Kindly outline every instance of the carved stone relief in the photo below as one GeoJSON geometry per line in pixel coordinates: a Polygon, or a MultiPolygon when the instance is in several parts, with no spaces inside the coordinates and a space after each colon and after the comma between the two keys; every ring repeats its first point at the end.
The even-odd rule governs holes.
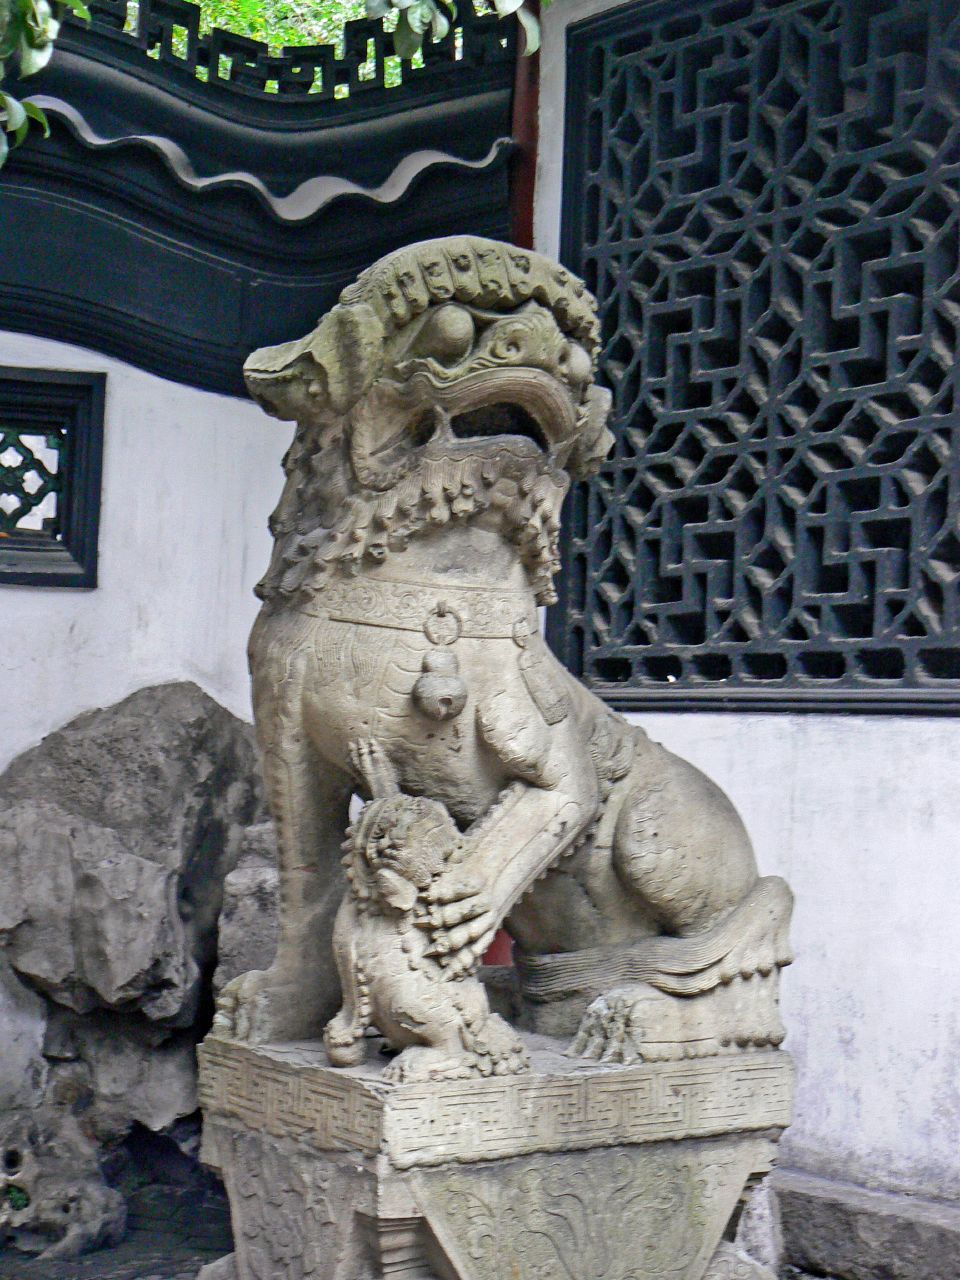
{"type": "Polygon", "coordinates": [[[397,1169],[516,1157],[536,1152],[570,1151],[747,1132],[781,1131],[789,1122],[793,1091],[793,1068],[789,1056],[781,1052],[745,1053],[727,1057],[621,1066],[574,1060],[542,1037],[523,1036],[532,1068],[527,1072],[483,1079],[387,1081],[384,1056],[373,1052],[363,1067],[333,1069],[321,1045],[253,1046],[209,1038],[200,1048],[200,1101],[205,1112],[257,1133],[295,1140],[316,1150],[384,1154],[397,1169]]]}
{"type": "Polygon", "coordinates": [[[757,1143],[739,1141],[679,1145],[670,1144],[527,1159],[419,1176],[416,1184],[432,1231],[465,1280],[500,1280],[505,1275],[519,1275],[525,1280],[686,1280],[700,1276],[738,1199],[743,1179],[762,1158],[757,1143]]]}
{"type": "Polygon", "coordinates": [[[316,1153],[297,1149],[297,1144],[216,1123],[205,1133],[208,1159],[213,1149],[223,1171],[229,1195],[236,1247],[235,1264],[238,1280],[331,1280],[367,1280],[376,1274],[370,1248],[356,1224],[356,1213],[374,1213],[373,1187],[369,1176],[363,1175],[354,1161],[318,1160],[316,1153]]]}

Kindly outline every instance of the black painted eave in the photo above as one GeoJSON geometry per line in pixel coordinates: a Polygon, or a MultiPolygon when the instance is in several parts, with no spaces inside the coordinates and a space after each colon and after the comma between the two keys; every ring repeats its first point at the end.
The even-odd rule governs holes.
{"type": "Polygon", "coordinates": [[[241,368],[251,349],[302,335],[335,302],[342,288],[380,255],[420,239],[466,232],[509,240],[512,61],[503,59],[433,72],[421,84],[333,100],[239,91],[237,87],[202,83],[185,69],[150,59],[124,35],[68,28],[49,68],[30,82],[41,101],[62,100],[77,119],[51,108],[51,139],[33,134],[0,174],[0,328],[82,345],[180,383],[232,395],[244,395],[241,368]],[[343,180],[369,190],[341,194],[343,180]]]}

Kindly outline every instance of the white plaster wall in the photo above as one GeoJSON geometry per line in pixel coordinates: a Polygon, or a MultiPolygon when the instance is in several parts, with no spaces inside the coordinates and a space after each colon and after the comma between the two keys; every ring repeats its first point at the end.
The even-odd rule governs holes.
{"type": "Polygon", "coordinates": [[[266,417],[253,403],[179,386],[85,349],[23,335],[0,332],[0,365],[104,371],[107,377],[98,588],[87,590],[2,586],[0,595],[0,770],[18,753],[81,712],[113,702],[148,684],[190,678],[238,715],[251,718],[244,646],[258,605],[251,590],[267,565],[271,543],[265,522],[282,488],[281,458],[291,436],[290,428],[266,417]]]}
{"type": "MultiPolygon", "coordinates": [[[[960,803],[960,727],[956,719],[879,716],[678,714],[636,716],[653,736],[697,764],[727,788],[745,818],[763,870],[787,877],[798,897],[793,934],[798,961],[784,976],[783,1008],[799,1070],[796,1121],[781,1145],[783,1163],[854,1182],[936,1196],[960,1198],[960,803]]],[[[559,249],[565,86],[565,31],[568,24],[618,6],[606,0],[558,0],[544,16],[539,160],[535,221],[537,249],[556,257],[559,249]]]]}
{"type": "Polygon", "coordinates": [[[654,737],[710,774],[731,796],[747,824],[763,872],[784,875],[797,895],[792,935],[797,963],[784,973],[782,1006],[798,1068],[797,1118],[781,1144],[783,1163],[841,1179],[938,1196],[960,1197],[960,986],[956,951],[960,927],[960,788],[957,784],[958,724],[945,718],[660,713],[633,717],[654,737]]]}

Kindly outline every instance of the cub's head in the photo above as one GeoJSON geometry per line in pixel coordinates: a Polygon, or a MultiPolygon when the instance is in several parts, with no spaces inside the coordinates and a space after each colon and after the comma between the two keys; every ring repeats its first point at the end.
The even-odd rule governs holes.
{"type": "Polygon", "coordinates": [[[421,894],[440,873],[459,846],[460,836],[454,821],[441,802],[399,793],[367,803],[348,835],[345,863],[353,891],[358,900],[405,914],[414,908],[421,894]]]}

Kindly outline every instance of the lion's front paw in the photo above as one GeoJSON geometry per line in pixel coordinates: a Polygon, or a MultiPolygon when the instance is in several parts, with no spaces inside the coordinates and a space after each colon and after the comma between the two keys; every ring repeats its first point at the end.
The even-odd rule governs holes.
{"type": "Polygon", "coordinates": [[[481,885],[461,867],[455,865],[442,873],[427,890],[428,906],[417,913],[416,924],[431,933],[431,944],[427,952],[436,958],[447,979],[454,980],[474,972],[494,939],[499,925],[481,885]]]}
{"type": "Polygon", "coordinates": [[[322,1020],[317,1009],[305,996],[306,983],[293,981],[275,969],[254,970],[238,976],[225,985],[218,997],[210,1035],[215,1038],[233,1039],[257,1043],[299,1041],[314,1039],[319,1036],[322,1020]]]}
{"type": "Polygon", "coordinates": [[[584,1014],[578,1031],[568,1051],[569,1055],[614,1062],[632,1062],[642,1059],[641,1046],[637,1043],[633,1023],[633,1003],[630,989],[620,989],[599,997],[590,1004],[584,1014]]]}

